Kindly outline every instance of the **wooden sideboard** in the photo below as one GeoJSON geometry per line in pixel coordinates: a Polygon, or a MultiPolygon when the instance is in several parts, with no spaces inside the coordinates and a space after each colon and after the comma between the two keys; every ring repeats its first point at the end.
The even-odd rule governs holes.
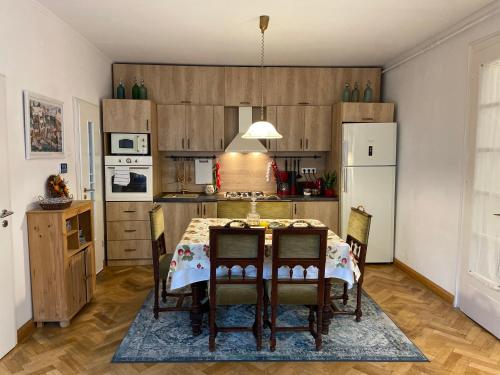
{"type": "Polygon", "coordinates": [[[70,320],[93,298],[96,280],[93,235],[92,203],[88,201],[75,201],[69,209],[52,211],[39,209],[31,210],[27,212],[33,311],[33,319],[40,327],[45,322],[59,322],[61,327],[68,327],[70,320]]]}

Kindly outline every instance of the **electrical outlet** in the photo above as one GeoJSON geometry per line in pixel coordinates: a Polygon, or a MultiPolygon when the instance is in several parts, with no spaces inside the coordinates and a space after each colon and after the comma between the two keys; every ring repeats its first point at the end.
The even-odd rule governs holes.
{"type": "Polygon", "coordinates": [[[315,174],[316,172],[316,168],[301,168],[301,174],[315,174]]]}

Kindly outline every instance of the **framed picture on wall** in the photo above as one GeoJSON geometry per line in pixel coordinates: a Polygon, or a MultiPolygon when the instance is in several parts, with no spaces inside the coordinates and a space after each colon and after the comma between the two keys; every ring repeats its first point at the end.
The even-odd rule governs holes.
{"type": "Polygon", "coordinates": [[[25,147],[26,159],[53,158],[64,158],[64,133],[63,110],[63,102],[24,90],[24,116],[25,138],[25,147]]]}

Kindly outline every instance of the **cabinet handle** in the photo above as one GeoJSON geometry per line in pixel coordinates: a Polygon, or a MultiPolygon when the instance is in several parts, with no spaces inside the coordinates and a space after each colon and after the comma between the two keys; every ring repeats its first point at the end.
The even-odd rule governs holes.
{"type": "Polygon", "coordinates": [[[122,212],[127,213],[134,213],[137,211],[135,210],[125,210],[122,212]]]}
{"type": "Polygon", "coordinates": [[[223,150],[223,140],[221,137],[220,142],[220,149],[223,150]]]}
{"type": "Polygon", "coordinates": [[[146,122],[146,130],[149,131],[150,130],[149,127],[149,119],[147,119],[146,122]]]}
{"type": "Polygon", "coordinates": [[[132,233],[137,231],[134,229],[127,229],[125,230],[124,231],[124,232],[128,233],[132,233]]]}
{"type": "Polygon", "coordinates": [[[192,101],[184,100],[180,102],[182,103],[180,104],[190,104],[191,102],[192,101]]]}
{"type": "Polygon", "coordinates": [[[306,139],[305,143],[306,141],[306,147],[304,148],[308,149],[308,139],[306,139]]]}
{"type": "Polygon", "coordinates": [[[363,117],[362,120],[365,121],[373,121],[374,120],[373,117],[363,117]]]}
{"type": "Polygon", "coordinates": [[[203,216],[205,219],[206,215],[206,206],[203,205],[203,216]]]}
{"type": "Polygon", "coordinates": [[[248,104],[249,106],[250,102],[248,101],[240,101],[240,104],[248,104]]]}
{"type": "Polygon", "coordinates": [[[302,105],[307,105],[310,103],[308,102],[300,102],[297,104],[302,105]]]}
{"type": "Polygon", "coordinates": [[[300,149],[303,149],[303,141],[304,140],[300,139],[300,149]]]}
{"type": "Polygon", "coordinates": [[[294,213],[296,216],[297,212],[297,206],[298,205],[294,204],[294,213]]]}
{"type": "Polygon", "coordinates": [[[127,248],[123,250],[126,252],[133,252],[137,250],[138,249],[132,248],[127,248]]]}
{"type": "Polygon", "coordinates": [[[197,207],[197,216],[200,216],[200,204],[198,204],[197,207]]]}
{"type": "Polygon", "coordinates": [[[188,137],[187,142],[187,148],[190,149],[190,140],[188,137]]]}
{"type": "Polygon", "coordinates": [[[183,137],[182,139],[182,149],[186,148],[185,147],[185,142],[183,137]]]}

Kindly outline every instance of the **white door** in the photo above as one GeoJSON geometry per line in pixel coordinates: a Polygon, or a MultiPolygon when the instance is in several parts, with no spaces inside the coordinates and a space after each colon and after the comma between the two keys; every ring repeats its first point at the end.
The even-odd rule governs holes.
{"type": "Polygon", "coordinates": [[[96,263],[96,273],[103,269],[104,259],[104,218],[103,185],[102,148],[102,142],[100,120],[100,112],[98,106],[79,99],[75,99],[74,103],[77,128],[77,146],[80,151],[78,157],[78,164],[79,198],[85,200],[89,200],[93,201],[94,226],[94,238],[96,263]]]}
{"type": "Polygon", "coordinates": [[[396,165],[396,149],[397,127],[397,123],[345,123],[343,126],[343,166],[362,166],[385,165],[396,165]]]}
{"type": "MultiPolygon", "coordinates": [[[[15,317],[14,292],[13,265],[12,240],[11,237],[11,207],[9,187],[9,183],[1,183],[0,186],[0,302],[0,358],[10,351],[17,343],[17,337],[15,317]]],[[[0,176],[8,176],[7,130],[6,117],[6,81],[4,76],[0,75],[0,176]]]]}
{"type": "Polygon", "coordinates": [[[461,310],[500,339],[500,37],[473,46],[470,61],[470,107],[467,134],[467,150],[466,173],[462,229],[462,253],[460,279],[458,290],[458,304],[461,310]]]}
{"type": "Polygon", "coordinates": [[[395,178],[395,167],[388,166],[384,167],[343,167],[341,203],[341,227],[343,239],[347,236],[347,225],[351,207],[363,206],[368,214],[372,215],[370,229],[366,262],[375,263],[387,263],[393,261],[394,247],[395,178]]]}

